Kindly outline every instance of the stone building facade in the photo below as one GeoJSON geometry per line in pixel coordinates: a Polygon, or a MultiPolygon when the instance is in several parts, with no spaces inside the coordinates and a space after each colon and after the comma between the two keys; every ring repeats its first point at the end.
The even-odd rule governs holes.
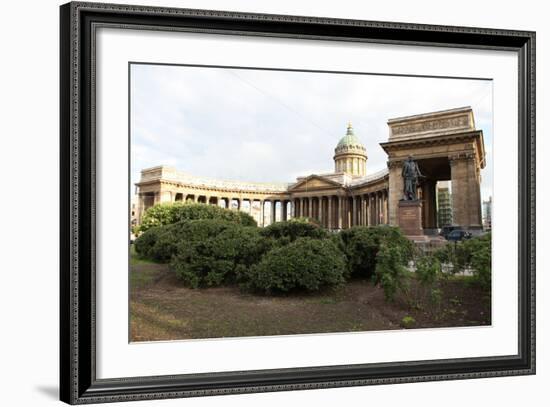
{"type": "Polygon", "coordinates": [[[252,212],[257,207],[257,222],[261,227],[274,220],[284,220],[294,217],[307,217],[316,219],[323,227],[333,230],[345,229],[357,225],[366,226],[384,224],[397,225],[396,210],[398,202],[402,199],[403,183],[401,173],[402,162],[411,154],[417,162],[424,176],[420,185],[418,195],[423,203],[422,225],[426,229],[437,228],[436,191],[436,181],[451,180],[453,217],[456,224],[472,229],[481,227],[481,207],[480,192],[481,170],[486,165],[482,131],[475,129],[473,113],[470,107],[461,108],[393,119],[388,120],[389,140],[380,144],[387,155],[387,168],[368,174],[367,169],[367,152],[349,124],[345,135],[336,145],[334,157],[334,172],[300,177],[290,183],[263,183],[230,181],[194,176],[167,166],[160,166],[142,170],[140,181],[136,184],[138,199],[137,217],[138,221],[147,208],[161,202],[192,201],[252,212]]]}
{"type": "Polygon", "coordinates": [[[453,224],[452,217],[451,195],[449,187],[447,182],[445,182],[438,186],[437,191],[437,203],[438,227],[441,228],[445,226],[449,226],[453,224]]]}
{"type": "Polygon", "coordinates": [[[490,196],[487,201],[483,201],[483,226],[484,230],[491,230],[492,226],[492,197],[490,196]]]}

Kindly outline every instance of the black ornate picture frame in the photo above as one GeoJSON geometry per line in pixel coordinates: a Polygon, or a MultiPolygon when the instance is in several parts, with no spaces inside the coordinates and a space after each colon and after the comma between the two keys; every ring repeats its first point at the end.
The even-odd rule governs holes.
{"type": "Polygon", "coordinates": [[[92,403],[321,388],[535,374],[535,32],[307,17],[238,13],[232,12],[73,2],[61,6],[60,13],[60,130],[61,233],[60,250],[60,393],[62,401],[72,404],[92,403]],[[95,263],[96,182],[95,163],[97,159],[95,145],[95,58],[94,37],[97,26],[112,26],[134,30],[160,30],[337,41],[511,51],[517,53],[519,62],[518,127],[518,203],[519,213],[518,260],[519,347],[518,354],[469,358],[292,368],[102,379],[96,378],[96,286],[95,263]]]}

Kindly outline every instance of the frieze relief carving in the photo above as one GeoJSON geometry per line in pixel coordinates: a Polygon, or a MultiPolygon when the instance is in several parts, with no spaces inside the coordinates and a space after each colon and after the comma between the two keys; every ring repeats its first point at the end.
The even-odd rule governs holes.
{"type": "Polygon", "coordinates": [[[458,153],[450,155],[449,156],[448,158],[451,165],[456,162],[459,161],[464,161],[475,160],[476,156],[475,152],[461,152],[463,153],[458,153]]]}
{"type": "Polygon", "coordinates": [[[470,126],[468,116],[459,116],[459,117],[444,119],[432,120],[404,125],[398,125],[392,126],[392,134],[395,135],[411,134],[416,133],[454,128],[469,128],[470,126]]]}

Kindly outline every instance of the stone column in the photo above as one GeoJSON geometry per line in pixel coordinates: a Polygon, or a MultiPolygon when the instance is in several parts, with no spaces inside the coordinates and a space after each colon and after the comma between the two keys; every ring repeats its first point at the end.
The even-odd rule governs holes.
{"type": "Polygon", "coordinates": [[[383,200],[383,196],[382,192],[379,192],[378,196],[379,206],[379,224],[383,224],[383,215],[384,207],[383,200]]]}
{"type": "Polygon", "coordinates": [[[354,199],[355,198],[351,197],[351,203],[350,201],[350,197],[346,197],[344,200],[344,205],[346,213],[346,217],[345,226],[347,228],[349,228],[353,226],[353,203],[354,199]]]}
{"type": "Polygon", "coordinates": [[[477,229],[481,228],[481,211],[480,188],[479,175],[476,166],[475,157],[473,153],[457,157],[451,157],[450,161],[451,167],[452,199],[453,223],[469,229],[477,229]]]}
{"type": "Polygon", "coordinates": [[[381,224],[383,223],[383,206],[384,208],[383,201],[383,197],[381,192],[379,192],[378,196],[379,210],[378,223],[381,224]]]}
{"type": "Polygon", "coordinates": [[[161,190],[155,194],[155,204],[169,202],[171,202],[171,191],[161,190]]]}
{"type": "Polygon", "coordinates": [[[355,196],[352,196],[352,209],[351,226],[356,226],[357,224],[357,200],[355,196]]]}
{"type": "Polygon", "coordinates": [[[367,217],[369,221],[369,222],[368,226],[372,226],[372,221],[373,217],[372,210],[372,194],[368,194],[367,197],[368,202],[369,200],[369,205],[367,209],[367,217]]]}
{"type": "Polygon", "coordinates": [[[387,224],[388,222],[388,210],[387,200],[388,202],[387,195],[387,191],[384,191],[382,194],[383,215],[383,224],[387,224]]]}
{"type": "Polygon", "coordinates": [[[353,198],[357,201],[356,206],[357,215],[356,216],[356,222],[355,226],[361,226],[362,222],[362,200],[361,195],[360,195],[353,198]]]}
{"type": "Polygon", "coordinates": [[[313,218],[313,197],[309,197],[309,203],[308,216],[309,218],[313,218]]]}
{"type": "Polygon", "coordinates": [[[424,204],[425,227],[429,229],[433,229],[437,227],[436,212],[436,199],[435,201],[436,190],[435,192],[436,182],[433,180],[427,180],[424,184],[423,193],[424,199],[423,206],[424,204]]]}
{"type": "Polygon", "coordinates": [[[372,226],[372,201],[371,194],[367,194],[367,226],[372,226]]]}
{"type": "Polygon", "coordinates": [[[386,213],[386,224],[389,224],[389,202],[388,193],[386,190],[386,195],[385,197],[386,201],[385,205],[386,213]]]}
{"type": "Polygon", "coordinates": [[[364,197],[362,194],[359,201],[360,203],[359,209],[360,213],[360,226],[364,226],[365,224],[365,202],[364,197]]]}
{"type": "Polygon", "coordinates": [[[367,226],[371,226],[371,218],[370,214],[371,208],[370,198],[370,194],[366,194],[365,198],[366,202],[366,224],[367,226]]]}
{"type": "Polygon", "coordinates": [[[320,196],[319,199],[319,222],[320,222],[322,226],[326,226],[327,219],[327,215],[325,213],[325,206],[326,206],[324,202],[325,201],[323,196],[320,196]]]}
{"type": "Polygon", "coordinates": [[[373,222],[375,226],[378,225],[378,221],[381,219],[378,216],[378,194],[376,191],[373,195],[373,199],[374,203],[373,207],[374,209],[374,222],[373,222]]]}
{"type": "Polygon", "coordinates": [[[387,206],[386,199],[386,195],[385,191],[382,191],[381,197],[382,213],[382,222],[383,224],[387,224],[387,215],[386,210],[387,206]]]}
{"type": "Polygon", "coordinates": [[[365,226],[370,226],[370,222],[369,213],[370,207],[369,196],[368,194],[364,196],[365,206],[365,226]]]}
{"type": "Polygon", "coordinates": [[[364,208],[365,204],[364,202],[363,195],[360,195],[359,198],[359,225],[362,226],[364,225],[364,208]]]}
{"type": "Polygon", "coordinates": [[[286,221],[287,219],[287,201],[285,200],[281,200],[280,203],[280,217],[281,221],[286,221]]]}
{"type": "Polygon", "coordinates": [[[265,201],[264,200],[260,200],[260,209],[259,222],[259,226],[263,227],[264,226],[264,205],[265,201]]]}
{"type": "Polygon", "coordinates": [[[138,202],[137,206],[136,215],[137,223],[140,224],[142,216],[145,210],[145,198],[143,194],[139,192],[138,197],[138,202]]]}
{"type": "Polygon", "coordinates": [[[327,204],[327,208],[328,222],[327,220],[328,229],[331,230],[333,229],[332,216],[332,196],[328,196],[327,199],[328,199],[327,204]]]}
{"type": "Polygon", "coordinates": [[[362,194],[360,199],[361,205],[361,226],[366,226],[366,202],[364,194],[363,196],[362,194]]]}
{"type": "Polygon", "coordinates": [[[318,220],[320,225],[323,226],[322,209],[322,197],[316,197],[317,205],[316,219],[318,220]]]}
{"type": "Polygon", "coordinates": [[[378,224],[377,219],[378,221],[377,214],[377,209],[378,211],[377,204],[377,198],[376,193],[373,193],[372,197],[373,211],[373,225],[375,226],[378,224]]]}
{"type": "Polygon", "coordinates": [[[389,224],[394,226],[398,225],[397,213],[397,209],[399,200],[403,197],[403,188],[404,186],[401,172],[402,170],[402,161],[388,161],[389,175],[389,189],[388,193],[389,217],[389,224]]]}
{"type": "Polygon", "coordinates": [[[384,224],[384,206],[385,208],[383,192],[382,190],[379,194],[379,200],[380,206],[379,213],[379,224],[384,224]]]}
{"type": "Polygon", "coordinates": [[[337,227],[341,230],[343,226],[342,217],[343,219],[343,210],[342,206],[343,200],[341,196],[337,196],[338,200],[337,217],[338,220],[337,227]]]}
{"type": "Polygon", "coordinates": [[[271,224],[275,223],[276,221],[276,202],[275,200],[271,200],[271,205],[270,209],[271,213],[271,224]]]}

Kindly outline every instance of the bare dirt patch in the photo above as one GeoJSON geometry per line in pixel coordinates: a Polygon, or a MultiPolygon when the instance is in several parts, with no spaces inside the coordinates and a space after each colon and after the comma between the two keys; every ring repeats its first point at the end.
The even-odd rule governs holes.
{"type": "Polygon", "coordinates": [[[410,306],[410,297],[401,297],[391,304],[384,300],[383,290],[364,280],[351,281],[338,290],[327,290],[322,292],[272,296],[255,295],[241,291],[238,287],[222,287],[198,289],[185,288],[166,265],[141,263],[131,265],[131,288],[130,301],[131,341],[140,341],[278,335],[403,329],[403,317],[411,317],[415,320],[410,327],[419,328],[490,325],[491,321],[490,297],[478,287],[459,280],[451,280],[444,282],[441,288],[443,298],[439,306],[410,306]]]}

